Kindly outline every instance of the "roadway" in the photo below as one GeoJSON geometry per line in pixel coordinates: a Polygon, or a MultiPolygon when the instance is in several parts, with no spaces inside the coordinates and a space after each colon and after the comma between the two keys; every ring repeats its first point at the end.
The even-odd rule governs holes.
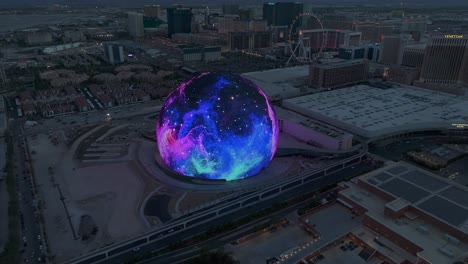
{"type": "Polygon", "coordinates": [[[23,263],[45,263],[45,251],[41,229],[39,221],[40,217],[38,208],[40,199],[36,195],[33,179],[26,157],[29,157],[29,153],[26,153],[25,147],[25,142],[22,136],[21,121],[18,120],[11,123],[11,128],[14,150],[14,157],[16,169],[16,178],[20,217],[22,251],[23,263]]]}
{"type": "MultiPolygon", "coordinates": [[[[0,254],[2,254],[5,246],[8,241],[9,237],[8,226],[8,220],[9,216],[8,212],[9,196],[7,190],[6,178],[7,174],[2,170],[0,173],[0,254]]],[[[5,142],[4,144],[4,138],[0,137],[0,168],[4,168],[6,164],[6,153],[7,147],[5,142]]]]}
{"type": "MultiPolygon", "coordinates": [[[[275,203],[279,203],[305,193],[319,190],[321,187],[338,182],[348,178],[357,176],[373,168],[368,165],[361,163],[351,168],[328,175],[325,177],[320,177],[315,180],[293,189],[285,192],[280,195],[245,208],[216,218],[209,222],[209,226],[213,226],[220,225],[226,222],[252,214],[275,203]]],[[[189,238],[200,233],[206,232],[208,224],[198,225],[174,232],[173,234],[159,239],[142,246],[138,246],[140,250],[134,251],[131,249],[109,256],[109,258],[98,263],[113,264],[121,264],[145,253],[157,251],[164,248],[168,245],[177,241],[189,238]]],[[[179,254],[179,252],[174,252],[164,256],[153,259],[149,262],[143,263],[174,263],[175,260],[180,261],[187,258],[187,254],[179,254]]],[[[289,212],[297,210],[298,206],[291,207],[289,212]]],[[[191,256],[195,256],[199,251],[194,251],[191,256]]],[[[213,243],[214,246],[218,247],[220,243],[213,243]]],[[[82,261],[78,263],[94,263],[82,261]]]]}
{"type": "Polygon", "coordinates": [[[264,217],[240,227],[239,228],[220,235],[195,245],[166,254],[146,260],[137,263],[142,264],[151,264],[155,263],[162,264],[171,264],[180,262],[200,255],[202,250],[214,250],[226,244],[237,240],[248,235],[258,231],[257,223],[267,222],[263,220],[276,219],[281,219],[286,218],[286,216],[292,213],[301,207],[306,205],[311,200],[306,200],[294,206],[285,209],[268,216],[264,217]]]}
{"type": "MultiPolygon", "coordinates": [[[[310,201],[310,198],[290,207],[284,209],[275,213],[256,220],[238,228],[205,241],[189,247],[146,260],[137,263],[142,264],[151,264],[155,263],[160,264],[169,264],[178,263],[198,256],[202,250],[215,250],[228,243],[236,241],[259,230],[257,226],[259,223],[263,223],[273,219],[283,219],[300,208],[307,205],[310,201]]],[[[324,197],[330,193],[326,192],[326,195],[321,195],[321,198],[326,198],[324,197]]],[[[272,256],[275,254],[273,251],[272,256]]],[[[312,191],[317,191],[318,189],[312,191]]]]}
{"type": "MultiPolygon", "coordinates": [[[[58,129],[62,129],[95,125],[104,123],[110,120],[118,122],[126,120],[126,121],[133,120],[140,118],[158,113],[161,107],[162,102],[158,101],[149,101],[151,102],[146,102],[115,107],[108,109],[77,114],[73,114],[61,116],[51,119],[43,119],[38,125],[25,128],[24,135],[30,135],[42,133],[47,133],[52,130],[58,129]]],[[[148,122],[150,120],[144,120],[148,122]]]]}

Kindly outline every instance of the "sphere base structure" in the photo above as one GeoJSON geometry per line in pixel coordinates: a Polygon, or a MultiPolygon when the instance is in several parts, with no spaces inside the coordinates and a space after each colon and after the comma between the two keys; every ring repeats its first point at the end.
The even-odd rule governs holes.
{"type": "Polygon", "coordinates": [[[155,162],[158,167],[165,175],[170,177],[178,181],[189,183],[200,184],[200,183],[213,184],[223,184],[227,182],[225,179],[203,179],[191,177],[187,177],[187,176],[176,172],[167,166],[162,159],[159,152],[157,150],[154,154],[154,158],[155,162]]]}
{"type": "Polygon", "coordinates": [[[191,191],[211,193],[233,192],[258,189],[259,188],[264,188],[287,178],[297,174],[297,161],[298,157],[275,157],[267,168],[252,177],[238,180],[227,181],[223,180],[206,180],[182,175],[175,172],[162,163],[162,159],[155,142],[144,140],[139,143],[135,153],[136,157],[135,160],[140,172],[142,172],[148,180],[153,181],[171,190],[186,192],[184,191],[193,192],[191,191]]]}

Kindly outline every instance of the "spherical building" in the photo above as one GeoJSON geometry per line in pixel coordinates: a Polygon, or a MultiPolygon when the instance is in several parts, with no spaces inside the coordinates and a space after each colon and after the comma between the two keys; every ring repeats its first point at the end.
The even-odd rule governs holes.
{"type": "Polygon", "coordinates": [[[206,179],[215,179],[234,180],[249,177],[258,173],[269,165],[276,151],[278,139],[278,124],[275,113],[264,92],[252,82],[236,74],[227,74],[205,73],[178,86],[167,98],[160,112],[156,130],[158,146],[161,158],[165,165],[177,173],[187,176],[206,179]]]}

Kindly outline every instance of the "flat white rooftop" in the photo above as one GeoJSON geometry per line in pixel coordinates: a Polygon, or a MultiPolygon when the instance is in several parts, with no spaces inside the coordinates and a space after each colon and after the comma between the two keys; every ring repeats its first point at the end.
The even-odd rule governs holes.
{"type": "Polygon", "coordinates": [[[283,106],[305,115],[322,121],[367,138],[374,138],[390,134],[399,133],[409,131],[455,128],[455,124],[463,124],[468,123],[468,100],[461,97],[406,85],[397,85],[393,88],[385,89],[376,88],[368,85],[359,85],[351,87],[288,99],[283,101],[283,106]]]}
{"type": "Polygon", "coordinates": [[[300,88],[306,85],[306,81],[308,77],[309,73],[309,68],[308,65],[293,67],[274,69],[265,71],[261,71],[245,73],[241,75],[252,81],[256,84],[271,98],[276,98],[280,99],[285,98],[289,98],[300,95],[300,88]]]}

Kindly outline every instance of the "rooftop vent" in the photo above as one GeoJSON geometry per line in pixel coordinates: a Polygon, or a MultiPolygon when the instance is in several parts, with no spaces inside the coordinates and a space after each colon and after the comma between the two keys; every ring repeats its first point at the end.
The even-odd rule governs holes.
{"type": "Polygon", "coordinates": [[[422,233],[424,234],[428,234],[430,233],[428,229],[424,226],[420,225],[421,226],[418,226],[417,230],[422,233]]]}
{"type": "Polygon", "coordinates": [[[448,234],[445,234],[445,237],[449,243],[456,245],[458,245],[460,243],[459,239],[456,238],[448,234]]]}
{"type": "Polygon", "coordinates": [[[357,201],[362,201],[362,199],[359,195],[353,194],[349,195],[351,196],[351,198],[355,199],[357,201]]]}
{"type": "Polygon", "coordinates": [[[451,250],[443,248],[439,248],[438,251],[444,255],[448,257],[453,258],[454,256],[453,252],[451,250]]]}

